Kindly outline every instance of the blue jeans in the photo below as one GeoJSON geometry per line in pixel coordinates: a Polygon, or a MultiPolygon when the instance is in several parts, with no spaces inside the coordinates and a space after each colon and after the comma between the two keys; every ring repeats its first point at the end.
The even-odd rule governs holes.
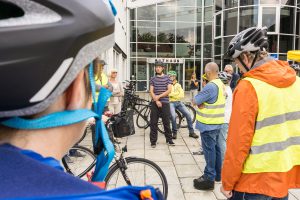
{"type": "Polygon", "coordinates": [[[182,113],[185,118],[186,116],[189,132],[190,133],[194,133],[193,122],[192,123],[191,113],[190,115],[189,111],[183,103],[179,101],[175,101],[177,102],[170,102],[171,122],[172,120],[172,131],[173,133],[177,133],[177,129],[176,118],[176,114],[175,110],[177,109],[178,110],[182,113]]]}
{"type": "Polygon", "coordinates": [[[213,181],[222,179],[221,178],[221,165],[222,167],[221,152],[220,147],[218,141],[220,133],[220,129],[216,129],[218,130],[206,131],[202,133],[201,134],[201,139],[204,156],[206,163],[206,165],[204,171],[204,175],[207,179],[213,181]]]}
{"type": "Polygon", "coordinates": [[[260,194],[245,193],[243,192],[233,191],[233,196],[228,200],[288,200],[288,194],[286,197],[280,198],[275,198],[260,194]]]}
{"type": "Polygon", "coordinates": [[[221,128],[220,133],[218,140],[219,146],[220,146],[221,156],[222,164],[224,160],[224,157],[226,149],[227,134],[228,132],[228,123],[224,123],[221,128]]]}

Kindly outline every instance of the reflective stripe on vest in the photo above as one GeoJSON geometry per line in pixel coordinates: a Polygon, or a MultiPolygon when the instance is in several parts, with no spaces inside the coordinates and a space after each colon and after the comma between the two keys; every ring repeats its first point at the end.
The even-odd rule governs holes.
{"type": "Polygon", "coordinates": [[[225,106],[224,86],[224,85],[220,79],[216,79],[212,81],[211,82],[217,85],[218,89],[218,95],[217,100],[215,103],[211,104],[205,102],[203,108],[199,109],[198,107],[196,110],[196,120],[204,124],[223,124],[225,119],[224,120],[225,106]]]}
{"type": "Polygon", "coordinates": [[[300,164],[300,86],[300,80],[297,76],[295,83],[289,87],[285,88],[278,88],[259,80],[251,78],[247,78],[243,79],[250,82],[255,89],[258,100],[258,115],[256,121],[255,131],[251,146],[250,153],[245,162],[244,165],[243,173],[281,172],[287,172],[295,166],[300,164]]]}

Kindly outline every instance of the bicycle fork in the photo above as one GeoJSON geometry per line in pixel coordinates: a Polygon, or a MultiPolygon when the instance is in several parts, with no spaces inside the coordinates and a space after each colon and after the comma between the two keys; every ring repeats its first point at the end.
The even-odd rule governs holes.
{"type": "Polygon", "coordinates": [[[119,168],[124,179],[128,186],[129,184],[130,186],[132,185],[130,180],[126,173],[127,168],[127,164],[126,161],[122,156],[120,159],[116,159],[116,162],[119,168]]]}

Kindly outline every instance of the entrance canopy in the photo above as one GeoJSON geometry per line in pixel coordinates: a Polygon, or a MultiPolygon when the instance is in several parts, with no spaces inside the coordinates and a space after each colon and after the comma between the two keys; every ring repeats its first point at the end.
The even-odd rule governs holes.
{"type": "Polygon", "coordinates": [[[181,58],[147,58],[147,62],[149,63],[153,63],[153,64],[158,61],[168,64],[168,63],[175,64],[184,64],[184,62],[185,60],[181,58]]]}

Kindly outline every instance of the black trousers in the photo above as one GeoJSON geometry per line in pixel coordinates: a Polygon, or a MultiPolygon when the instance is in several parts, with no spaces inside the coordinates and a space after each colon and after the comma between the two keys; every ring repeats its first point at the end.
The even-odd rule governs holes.
{"type": "Polygon", "coordinates": [[[163,123],[166,140],[166,142],[172,141],[172,135],[170,127],[170,107],[169,103],[162,103],[162,107],[160,108],[158,108],[155,102],[152,102],[151,106],[150,123],[150,140],[151,144],[156,144],[158,136],[158,123],[159,117],[161,117],[163,123]]]}

